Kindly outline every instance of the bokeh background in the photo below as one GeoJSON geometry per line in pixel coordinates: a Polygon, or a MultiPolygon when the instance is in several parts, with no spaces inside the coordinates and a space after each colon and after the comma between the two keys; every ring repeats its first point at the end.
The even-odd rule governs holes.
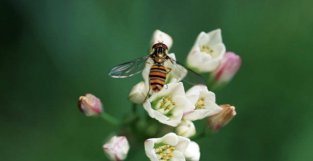
{"type": "MultiPolygon", "coordinates": [[[[0,88],[1,92],[0,103],[0,160],[7,161],[102,161],[107,160],[101,149],[102,144],[114,128],[98,118],[87,118],[77,110],[77,98],[87,92],[93,93],[102,99],[106,112],[121,118],[130,111],[130,104],[127,98],[128,92],[135,83],[141,80],[140,76],[128,79],[115,80],[107,76],[109,69],[118,63],[147,54],[151,35],[156,28],[171,34],[174,40],[172,51],[176,53],[179,60],[183,62],[199,32],[221,28],[226,48],[239,54],[243,60],[242,68],[233,81],[224,89],[216,92],[218,103],[228,103],[236,105],[238,115],[227,127],[200,142],[202,161],[309,161],[313,159],[313,128],[312,124],[313,108],[312,86],[313,80],[312,52],[313,48],[313,2],[309,0],[227,0],[223,1],[215,0],[174,0],[170,1],[160,0],[151,1],[143,0],[111,1],[107,0],[31,0],[0,0],[0,88]]],[[[132,153],[130,161],[148,160],[142,149],[132,153]]]]}

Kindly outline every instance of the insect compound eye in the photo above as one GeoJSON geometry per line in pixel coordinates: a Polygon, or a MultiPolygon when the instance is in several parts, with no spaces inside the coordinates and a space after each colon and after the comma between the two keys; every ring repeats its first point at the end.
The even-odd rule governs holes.
{"type": "Polygon", "coordinates": [[[157,43],[153,45],[152,48],[153,49],[159,48],[158,47],[158,43],[157,43]]]}
{"type": "Polygon", "coordinates": [[[163,44],[162,46],[165,50],[169,50],[168,49],[167,45],[163,44]]]}

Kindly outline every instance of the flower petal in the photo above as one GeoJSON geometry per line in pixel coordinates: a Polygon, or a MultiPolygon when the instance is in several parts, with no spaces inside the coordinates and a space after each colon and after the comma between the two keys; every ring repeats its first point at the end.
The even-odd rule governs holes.
{"type": "Polygon", "coordinates": [[[145,142],[145,150],[146,154],[149,158],[152,161],[157,161],[161,160],[158,158],[162,157],[163,159],[166,158],[165,160],[180,161],[184,161],[185,157],[184,153],[190,142],[190,140],[186,138],[179,136],[178,136],[174,133],[169,133],[164,136],[160,138],[156,138],[148,139],[145,142]]]}
{"type": "Polygon", "coordinates": [[[155,30],[155,32],[153,34],[151,42],[151,46],[157,43],[161,42],[166,45],[167,45],[168,49],[170,49],[173,43],[173,41],[171,37],[172,36],[170,36],[167,34],[159,30],[155,30]]]}
{"type": "Polygon", "coordinates": [[[160,122],[174,127],[178,125],[181,121],[184,112],[194,109],[194,107],[191,103],[186,97],[183,85],[180,81],[179,83],[172,83],[168,84],[159,92],[154,94],[143,104],[144,108],[148,113],[150,117],[154,118],[160,122]],[[166,111],[162,110],[165,109],[166,111]]]}
{"type": "Polygon", "coordinates": [[[225,46],[222,40],[221,31],[222,30],[218,29],[207,33],[201,32],[198,36],[193,47],[189,53],[187,57],[187,66],[194,70],[201,73],[210,72],[217,68],[225,52],[225,46]]]}
{"type": "Polygon", "coordinates": [[[188,161],[199,161],[200,159],[200,150],[199,146],[196,142],[192,141],[191,141],[186,149],[184,154],[185,156],[188,161]]]}
{"type": "Polygon", "coordinates": [[[118,161],[126,159],[129,149],[129,144],[127,138],[124,136],[113,136],[108,142],[103,145],[103,149],[104,151],[107,155],[109,159],[116,161],[118,161]]]}
{"type": "Polygon", "coordinates": [[[190,101],[195,107],[195,109],[189,111],[184,113],[184,119],[190,120],[192,121],[202,119],[206,117],[211,116],[216,114],[222,110],[215,102],[215,94],[207,89],[207,87],[203,85],[196,85],[189,89],[186,93],[186,95],[190,101]]]}
{"type": "Polygon", "coordinates": [[[132,89],[129,94],[129,95],[128,99],[135,103],[138,104],[142,104],[146,98],[148,93],[148,86],[147,88],[144,81],[141,82],[135,85],[132,89]]]}

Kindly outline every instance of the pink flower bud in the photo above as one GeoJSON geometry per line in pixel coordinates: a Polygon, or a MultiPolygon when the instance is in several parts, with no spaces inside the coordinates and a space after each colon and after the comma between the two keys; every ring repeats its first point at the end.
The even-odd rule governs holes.
{"type": "Polygon", "coordinates": [[[224,126],[231,121],[231,120],[236,114],[235,107],[228,104],[220,105],[221,109],[222,107],[222,111],[208,118],[208,125],[212,130],[216,131],[220,129],[220,128],[224,126]]]}
{"type": "Polygon", "coordinates": [[[95,96],[91,94],[88,93],[84,96],[80,96],[79,99],[78,105],[81,112],[82,112],[87,116],[95,116],[101,113],[102,111],[102,104],[100,100],[100,99],[95,96]]]}
{"type": "Polygon", "coordinates": [[[232,52],[226,52],[220,64],[217,69],[213,72],[213,76],[214,80],[217,84],[223,84],[229,82],[237,72],[239,69],[241,65],[241,57],[232,52]]]}
{"type": "Polygon", "coordinates": [[[124,136],[113,136],[108,142],[103,145],[103,149],[104,151],[107,155],[110,160],[114,161],[118,161],[125,160],[127,156],[128,152],[130,148],[127,138],[124,136]]]}

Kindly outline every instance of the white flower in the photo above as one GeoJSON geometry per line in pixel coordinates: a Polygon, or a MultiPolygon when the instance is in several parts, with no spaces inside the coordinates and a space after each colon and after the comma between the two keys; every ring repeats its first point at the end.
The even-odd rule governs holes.
{"type": "Polygon", "coordinates": [[[221,105],[222,111],[208,118],[208,124],[210,128],[216,131],[230,122],[232,118],[236,115],[235,107],[228,104],[223,104],[225,105],[221,105]]]}
{"type": "Polygon", "coordinates": [[[192,110],[185,113],[184,118],[185,119],[194,121],[195,120],[203,119],[203,118],[214,115],[222,110],[215,102],[215,94],[207,89],[207,87],[203,85],[196,85],[189,89],[186,94],[187,97],[194,106],[195,108],[192,110]]]}
{"type": "Polygon", "coordinates": [[[144,81],[143,81],[139,83],[134,86],[129,94],[129,99],[133,102],[137,104],[139,104],[143,103],[147,96],[148,92],[148,88],[146,86],[144,81]]]}
{"type": "Polygon", "coordinates": [[[167,45],[168,49],[170,49],[173,43],[173,41],[171,37],[172,36],[170,36],[167,34],[159,30],[155,30],[153,34],[151,42],[151,46],[153,46],[155,44],[160,42],[166,45],[167,45]]]}
{"type": "Polygon", "coordinates": [[[181,136],[190,138],[191,136],[195,135],[196,131],[195,125],[194,125],[192,121],[187,120],[183,120],[178,126],[176,129],[176,133],[181,136]]]}
{"type": "Polygon", "coordinates": [[[100,99],[95,96],[91,94],[88,93],[84,96],[80,96],[79,99],[79,109],[87,116],[95,116],[99,115],[102,111],[102,104],[100,100],[100,99]]]}
{"type": "Polygon", "coordinates": [[[155,138],[147,139],[144,144],[145,144],[145,150],[146,154],[149,158],[152,161],[167,161],[171,160],[172,161],[185,161],[185,158],[184,153],[190,141],[189,139],[179,136],[173,133],[169,133],[167,134],[161,138],[155,138]]]}
{"type": "Polygon", "coordinates": [[[222,40],[221,31],[219,28],[208,33],[201,32],[198,36],[196,41],[187,58],[187,65],[192,69],[196,71],[201,73],[210,72],[217,68],[217,67],[222,59],[226,49],[224,44],[222,40]]]}
{"type": "Polygon", "coordinates": [[[162,90],[157,93],[153,94],[150,98],[145,101],[143,105],[144,108],[148,113],[150,117],[154,118],[160,122],[175,127],[180,123],[183,116],[184,112],[192,110],[194,107],[191,103],[186,97],[183,85],[180,81],[179,83],[175,83],[167,84],[162,90]]]}
{"type": "MultiPolygon", "coordinates": [[[[187,70],[184,68],[180,66],[177,66],[174,62],[174,64],[169,60],[167,61],[165,61],[164,66],[168,69],[168,73],[166,76],[165,84],[173,83],[181,81],[186,75],[187,74],[187,70]]],[[[154,92],[151,90],[149,91],[149,85],[150,87],[149,80],[150,80],[149,77],[151,67],[153,64],[153,60],[149,58],[146,63],[145,67],[142,73],[143,78],[145,83],[146,91],[147,89],[151,95],[154,92]]],[[[175,61],[176,59],[176,57],[174,53],[169,54],[167,55],[175,61]]]]}
{"type": "Polygon", "coordinates": [[[116,161],[125,160],[127,156],[130,147],[127,139],[125,136],[113,136],[108,142],[103,145],[103,149],[104,151],[107,155],[110,160],[116,161]]]}
{"type": "Polygon", "coordinates": [[[230,81],[237,72],[239,70],[241,63],[241,57],[232,52],[226,52],[226,53],[223,58],[220,65],[218,67],[213,73],[212,75],[214,80],[217,84],[224,84],[230,81]]]}
{"type": "Polygon", "coordinates": [[[199,161],[200,159],[200,150],[199,146],[196,142],[192,141],[191,141],[188,146],[184,154],[187,161],[199,161]]]}

